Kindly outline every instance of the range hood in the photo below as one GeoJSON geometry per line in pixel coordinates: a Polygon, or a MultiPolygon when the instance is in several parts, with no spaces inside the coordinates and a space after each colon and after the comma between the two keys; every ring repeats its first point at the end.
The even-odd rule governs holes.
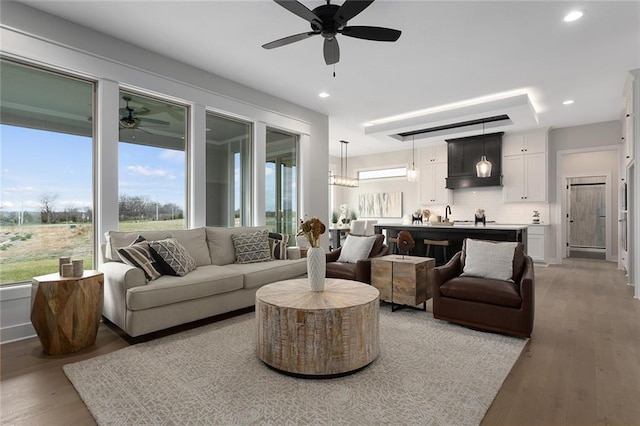
{"type": "Polygon", "coordinates": [[[446,181],[446,188],[451,189],[455,189],[475,187],[479,187],[502,186],[502,180],[501,162],[502,156],[502,137],[505,132],[498,132],[496,133],[486,134],[446,140],[447,146],[448,175],[446,181]],[[485,156],[492,165],[491,177],[485,178],[478,178],[476,172],[476,165],[483,155],[485,156]]]}

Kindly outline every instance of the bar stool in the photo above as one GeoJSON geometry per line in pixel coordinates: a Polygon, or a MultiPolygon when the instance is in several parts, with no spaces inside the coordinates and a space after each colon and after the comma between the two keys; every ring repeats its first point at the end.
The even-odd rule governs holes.
{"type": "Polygon", "coordinates": [[[397,237],[391,237],[388,239],[389,247],[389,252],[392,254],[398,254],[397,247],[397,243],[398,241],[397,237]]]}
{"type": "MultiPolygon", "coordinates": [[[[431,254],[432,251],[435,252],[435,246],[436,247],[442,247],[443,262],[440,264],[446,264],[448,261],[448,254],[449,240],[436,240],[424,239],[424,243],[426,247],[426,257],[432,257],[431,254]]],[[[435,254],[433,256],[435,259],[435,254]]],[[[436,260],[437,263],[437,257],[436,260]]]]}

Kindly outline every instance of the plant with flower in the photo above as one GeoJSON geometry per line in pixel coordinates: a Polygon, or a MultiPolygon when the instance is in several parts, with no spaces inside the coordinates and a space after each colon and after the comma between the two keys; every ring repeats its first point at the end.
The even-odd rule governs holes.
{"type": "Polygon", "coordinates": [[[297,235],[306,237],[312,247],[319,247],[320,237],[326,230],[325,225],[321,222],[319,218],[314,216],[307,220],[301,223],[300,230],[297,235]]]}

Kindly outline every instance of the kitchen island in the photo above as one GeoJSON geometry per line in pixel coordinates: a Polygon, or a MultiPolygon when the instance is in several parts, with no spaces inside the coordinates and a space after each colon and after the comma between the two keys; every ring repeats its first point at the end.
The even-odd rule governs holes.
{"type": "Polygon", "coordinates": [[[378,224],[375,227],[375,233],[382,233],[386,230],[386,237],[388,242],[390,238],[396,238],[398,234],[402,230],[410,232],[415,242],[414,255],[421,256],[426,256],[426,247],[424,243],[424,239],[436,240],[449,240],[449,257],[461,250],[463,241],[466,238],[496,241],[502,241],[523,242],[526,254],[527,242],[527,231],[528,225],[508,225],[490,224],[484,225],[480,224],[476,225],[470,224],[456,224],[452,226],[424,225],[378,224]]]}

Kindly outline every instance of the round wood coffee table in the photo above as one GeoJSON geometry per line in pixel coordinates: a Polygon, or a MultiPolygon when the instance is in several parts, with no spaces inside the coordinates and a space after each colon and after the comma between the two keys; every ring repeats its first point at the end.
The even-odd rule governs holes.
{"type": "Polygon", "coordinates": [[[308,377],[322,377],[344,375],[364,368],[377,358],[379,350],[379,291],[372,286],[358,282],[338,279],[326,279],[324,292],[311,292],[307,278],[272,283],[262,287],[256,292],[256,351],[259,358],[268,365],[285,373],[308,377]]]}

